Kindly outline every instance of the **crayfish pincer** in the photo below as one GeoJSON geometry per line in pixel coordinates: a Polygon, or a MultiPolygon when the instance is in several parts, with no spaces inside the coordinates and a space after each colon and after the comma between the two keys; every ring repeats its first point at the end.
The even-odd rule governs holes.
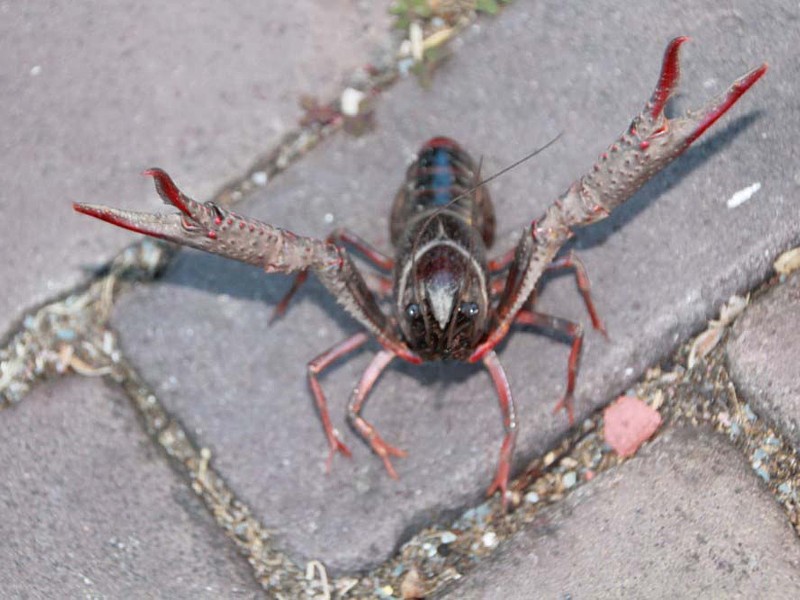
{"type": "Polygon", "coordinates": [[[668,120],[663,109],[678,85],[680,48],[688,38],[678,37],[668,44],[656,88],[640,113],[586,174],[575,181],[546,211],[526,227],[514,251],[494,259],[487,257],[494,238],[495,220],[492,202],[474,161],[454,140],[436,136],[424,144],[408,170],[391,208],[390,233],[395,255],[386,255],[349,231],[337,230],[324,240],[300,236],[275,226],[235,214],[211,202],[199,204],[182,193],[164,170],[148,169],[163,200],[179,210],[174,214],[135,213],[90,204],[74,204],[75,210],[145,235],[161,238],[259,266],[268,272],[297,273],[295,284],[276,310],[277,315],[285,310],[291,295],[312,271],[332,295],[365,329],[325,351],[308,363],[308,378],[329,446],[328,468],[336,452],[351,455],[330,420],[326,399],[317,376],[333,362],[355,351],[374,335],[381,347],[358,382],[348,407],[349,421],[383,461],[390,476],[397,477],[390,458],[406,456],[403,451],[387,443],[361,414],[366,397],[381,373],[396,357],[412,363],[448,359],[485,364],[499,399],[505,433],[496,474],[487,493],[501,492],[504,505],[517,432],[515,408],[508,380],[494,349],[516,324],[554,329],[572,340],[565,394],[555,408],[565,410],[571,423],[574,418],[572,401],[583,338],[581,325],[534,310],[535,287],[544,272],[572,268],[593,326],[604,333],[604,327],[593,306],[588,278],[580,260],[572,253],[556,258],[575,228],[597,222],[631,197],[642,185],[682,153],[767,72],[765,64],[738,78],[723,94],[683,117],[668,120]],[[347,250],[354,250],[386,274],[369,286],[347,250]],[[385,315],[378,299],[390,300],[393,315],[385,315]]]}

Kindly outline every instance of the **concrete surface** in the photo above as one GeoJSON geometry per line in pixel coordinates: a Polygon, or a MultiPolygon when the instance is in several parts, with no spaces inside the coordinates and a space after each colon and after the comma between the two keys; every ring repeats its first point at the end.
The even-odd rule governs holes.
{"type": "MultiPolygon", "coordinates": [[[[483,159],[484,173],[496,171],[563,131],[564,135],[556,146],[491,185],[498,213],[501,251],[512,245],[519,231],[594,161],[639,110],[653,89],[666,41],[680,33],[694,37],[684,55],[683,83],[676,110],[701,104],[743,73],[766,59],[772,70],[699,144],[648,185],[621,213],[580,235],[576,245],[593,281],[595,301],[611,335],[609,343],[590,331],[578,382],[578,418],[610,399],[711,317],[732,293],[748,289],[765,276],[776,253],[800,239],[796,131],[800,130],[800,113],[795,110],[800,67],[796,59],[797,35],[785,22],[800,15],[796,5],[786,2],[767,6],[741,2],[714,9],[686,1],[667,5],[651,1],[624,8],[605,1],[586,5],[545,2],[515,2],[497,19],[467,33],[427,91],[411,79],[392,88],[377,108],[378,132],[362,139],[334,138],[238,210],[303,233],[322,236],[336,226],[346,226],[386,248],[388,207],[411,153],[434,133],[453,136],[483,159]],[[737,209],[726,206],[732,194],[759,181],[761,190],[737,209]]],[[[398,364],[389,369],[375,389],[365,411],[388,441],[410,450],[409,458],[396,461],[400,482],[390,481],[379,462],[344,424],[344,405],[374,346],[323,377],[334,420],[355,453],[353,462],[338,458],[329,477],[321,472],[327,449],[305,379],[305,362],[358,329],[316,284],[306,286],[284,320],[270,328],[266,320],[290,280],[187,251],[158,285],[139,289],[121,302],[114,317],[126,350],[171,410],[214,452],[219,470],[269,527],[276,528],[297,560],[321,559],[335,572],[366,568],[384,560],[418,526],[446,516],[479,498],[492,478],[501,438],[499,412],[487,375],[477,368],[436,364],[418,368],[398,364]]],[[[518,332],[499,350],[519,406],[520,432],[517,464],[550,446],[567,427],[565,416],[550,413],[564,389],[568,346],[543,337],[518,332]]],[[[547,287],[539,309],[588,323],[572,279],[564,276],[547,287]]],[[[189,172],[173,173],[186,192],[200,197],[189,172]]]]}
{"type": "Polygon", "coordinates": [[[85,269],[101,265],[129,240],[123,233],[74,218],[70,206],[73,201],[101,200],[119,205],[155,208],[160,203],[150,195],[151,183],[137,174],[152,165],[183,172],[205,197],[233,176],[240,176],[256,156],[269,150],[300,118],[299,96],[311,94],[330,99],[339,93],[345,73],[370,61],[374,50],[388,43],[388,1],[360,2],[345,0],[272,0],[267,11],[262,2],[237,2],[235,7],[207,0],[172,5],[149,1],[116,3],[4,2],[0,5],[0,124],[0,210],[5,216],[0,243],[4,294],[0,294],[0,340],[23,311],[54,297],[86,278],[85,269]]]}
{"type": "Polygon", "coordinates": [[[463,583],[440,597],[469,599],[578,598],[756,598],[788,599],[800,596],[800,545],[785,516],[739,452],[714,433],[695,429],[678,429],[667,432],[634,459],[570,495],[561,505],[543,511],[535,524],[513,538],[499,552],[467,577],[463,583]]]}
{"type": "Polygon", "coordinates": [[[734,327],[727,348],[731,373],[738,388],[761,414],[767,415],[796,446],[800,446],[800,369],[797,362],[800,355],[800,274],[796,273],[783,285],[779,285],[754,303],[734,327]]]}
{"type": "MultiPolygon", "coordinates": [[[[501,253],[519,231],[584,170],[640,109],[653,88],[666,40],[687,33],[683,86],[674,110],[700,104],[746,70],[767,59],[771,72],[699,144],[647,186],[620,214],[580,235],[576,244],[593,280],[595,303],[610,329],[610,343],[589,332],[579,383],[579,416],[608,400],[710,317],[730,294],[761,281],[778,252],[800,241],[797,24],[800,8],[784,0],[760,6],[740,0],[718,7],[648,1],[621,9],[609,0],[588,4],[516,0],[496,21],[484,20],[454,42],[454,57],[437,72],[429,90],[408,79],[393,88],[377,103],[377,132],[362,139],[335,136],[239,209],[304,234],[322,235],[344,225],[386,248],[388,207],[411,154],[430,136],[445,133],[461,141],[491,174],[563,131],[561,142],[490,186],[498,211],[501,253]],[[738,208],[727,208],[726,200],[757,181],[761,190],[738,208]]],[[[83,200],[147,209],[161,208],[151,183],[135,174],[153,163],[169,169],[186,192],[202,200],[276,142],[300,115],[297,100],[304,92],[327,98],[338,91],[342,74],[366,61],[387,36],[386,3],[305,1],[229,7],[198,1],[181,9],[145,4],[0,3],[0,175],[2,181],[0,336],[31,307],[72,286],[134,236],[71,213],[69,202],[83,200]]],[[[170,410],[212,454],[213,466],[297,560],[322,559],[332,575],[378,565],[423,524],[445,519],[481,497],[493,474],[501,437],[499,414],[488,377],[480,369],[456,365],[392,366],[378,384],[365,410],[387,440],[411,452],[396,463],[401,482],[390,481],[379,461],[343,423],[349,391],[376,349],[373,344],[323,377],[335,424],[355,453],[352,462],[338,456],[328,477],[322,472],[327,449],[305,380],[305,362],[358,328],[313,281],[303,289],[285,319],[267,328],[267,318],[291,280],[206,255],[184,251],[162,281],[139,288],[119,302],[115,316],[125,351],[170,410]]],[[[249,569],[147,437],[124,399],[98,383],[66,378],[37,389],[20,404],[0,413],[0,508],[0,589],[18,596],[252,596],[258,592],[249,569]]],[[[465,590],[508,580],[524,566],[542,570],[541,587],[608,598],[636,588],[666,594],[704,578],[729,596],[758,583],[775,598],[797,596],[798,546],[778,508],[733,450],[712,435],[677,432],[651,446],[647,455],[585,487],[477,574],[465,590]],[[612,581],[605,559],[631,574],[612,581]],[[526,551],[542,558],[529,566],[526,551]]],[[[566,418],[550,411],[564,389],[568,346],[519,331],[499,351],[519,405],[521,435],[517,463],[549,447],[566,429],[566,418]]],[[[792,291],[778,292],[738,325],[730,350],[759,409],[792,437],[796,398],[766,340],[781,338],[792,322],[792,291]]],[[[588,323],[571,277],[550,281],[539,308],[588,323]]]]}
{"type": "Polygon", "coordinates": [[[102,382],[71,377],[39,388],[23,403],[4,411],[0,420],[0,462],[3,466],[0,489],[0,596],[7,598],[137,598],[152,597],[191,598],[258,598],[259,588],[245,559],[236,555],[233,547],[194,494],[168,466],[143,433],[130,403],[121,393],[107,388],[102,382]]]}

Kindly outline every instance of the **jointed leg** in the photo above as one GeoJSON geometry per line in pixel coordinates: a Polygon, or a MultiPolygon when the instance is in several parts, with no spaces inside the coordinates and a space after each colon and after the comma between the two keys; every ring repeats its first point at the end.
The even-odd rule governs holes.
{"type": "Polygon", "coordinates": [[[489,259],[487,266],[491,273],[497,273],[501,272],[509,266],[515,257],[516,248],[512,248],[504,254],[494,259],[489,259]]]}
{"type": "MultiPolygon", "coordinates": [[[[345,229],[337,229],[327,237],[326,242],[341,247],[348,245],[354,248],[375,267],[387,271],[393,270],[394,262],[392,258],[385,255],[359,236],[345,229]]],[[[308,271],[304,270],[297,274],[289,290],[275,307],[269,321],[271,323],[284,315],[292,298],[308,278],[308,271]]],[[[379,292],[383,292],[387,288],[381,279],[379,292]]]]}
{"type": "Polygon", "coordinates": [[[370,445],[375,452],[382,460],[387,471],[392,478],[399,479],[388,457],[393,456],[401,458],[407,456],[407,453],[384,442],[372,425],[360,416],[363,405],[369,392],[382,372],[396,356],[392,351],[382,349],[373,359],[363,374],[354,392],[348,408],[348,416],[353,426],[370,445]]]}
{"type": "Polygon", "coordinates": [[[500,491],[502,504],[505,509],[507,502],[507,489],[517,432],[516,410],[508,381],[504,371],[495,352],[491,351],[483,358],[483,362],[489,372],[497,392],[502,415],[505,434],[501,448],[499,461],[495,477],[487,491],[487,496],[491,496],[496,491],[500,491]]]}
{"type": "Polygon", "coordinates": [[[351,452],[341,440],[337,431],[332,425],[329,415],[326,398],[317,377],[325,369],[335,361],[353,352],[362,346],[370,337],[364,332],[360,332],[332,347],[308,363],[308,378],[317,406],[330,449],[329,455],[326,464],[326,472],[330,471],[333,458],[336,452],[340,452],[350,458],[351,452]]]}
{"type": "Polygon", "coordinates": [[[545,272],[567,268],[572,268],[579,290],[583,297],[586,308],[592,322],[593,327],[601,332],[607,339],[608,335],[604,324],[598,316],[591,297],[591,291],[590,282],[584,265],[580,259],[571,250],[567,255],[550,263],[545,269],[545,272]]]}
{"type": "Polygon", "coordinates": [[[553,411],[554,413],[562,409],[566,410],[570,426],[574,423],[574,416],[573,399],[577,370],[582,349],[583,333],[581,325],[564,319],[524,309],[517,314],[516,322],[524,325],[535,326],[549,329],[556,332],[564,334],[572,338],[572,345],[568,363],[567,382],[567,388],[565,394],[555,407],[553,411]]]}

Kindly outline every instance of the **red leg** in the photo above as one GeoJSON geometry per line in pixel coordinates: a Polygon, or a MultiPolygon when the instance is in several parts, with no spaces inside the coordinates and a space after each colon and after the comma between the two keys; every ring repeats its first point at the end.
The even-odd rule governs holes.
{"type": "MultiPolygon", "coordinates": [[[[349,245],[355,249],[377,268],[389,271],[394,268],[394,260],[379,251],[359,236],[344,229],[337,229],[327,237],[326,242],[339,246],[349,245]]],[[[289,290],[275,307],[269,321],[271,323],[284,315],[292,298],[308,278],[308,271],[304,270],[297,274],[289,290]]],[[[380,292],[386,288],[382,283],[380,292]]]]}
{"type": "Polygon", "coordinates": [[[348,415],[352,424],[364,439],[369,442],[373,450],[382,460],[387,471],[392,478],[398,479],[398,476],[392,465],[389,457],[392,456],[401,458],[407,456],[406,452],[387,444],[379,435],[373,426],[359,415],[368,394],[382,372],[396,356],[394,352],[387,350],[381,350],[373,359],[365,371],[355,390],[348,408],[348,415]]]}
{"type": "Polygon", "coordinates": [[[381,270],[390,271],[394,268],[394,262],[393,258],[387,256],[359,236],[345,229],[336,229],[326,240],[339,246],[348,245],[355,249],[367,259],[372,265],[381,270]]]}
{"type": "Polygon", "coordinates": [[[491,273],[501,272],[511,264],[515,256],[516,248],[511,248],[508,252],[495,259],[490,259],[488,262],[488,268],[491,273]]]}
{"type": "Polygon", "coordinates": [[[572,345],[568,363],[567,386],[565,394],[552,411],[557,412],[562,409],[566,410],[570,426],[574,423],[574,415],[573,398],[577,371],[582,348],[583,334],[581,325],[564,319],[524,309],[517,314],[516,322],[525,325],[546,328],[566,335],[572,338],[572,345]]]}
{"type": "Polygon", "coordinates": [[[484,364],[489,372],[498,395],[499,404],[501,409],[505,434],[501,448],[499,461],[495,477],[487,491],[487,496],[491,496],[496,491],[500,491],[503,509],[506,509],[508,483],[515,444],[517,432],[516,410],[507,377],[494,351],[490,351],[483,359],[484,364]]]}
{"type": "Polygon", "coordinates": [[[584,264],[571,250],[565,257],[555,260],[546,267],[544,271],[550,271],[567,268],[573,268],[578,288],[583,297],[586,308],[592,322],[593,327],[600,332],[608,339],[608,335],[604,324],[598,316],[591,297],[591,288],[589,279],[584,264]]]}
{"type": "Polygon", "coordinates": [[[308,380],[313,393],[328,442],[330,450],[329,456],[326,462],[326,472],[330,471],[333,458],[336,452],[340,452],[346,456],[350,457],[351,453],[341,440],[337,431],[332,425],[329,415],[326,398],[317,377],[321,372],[338,359],[343,357],[353,352],[363,345],[369,338],[366,332],[361,332],[335,345],[308,363],[308,380]]]}

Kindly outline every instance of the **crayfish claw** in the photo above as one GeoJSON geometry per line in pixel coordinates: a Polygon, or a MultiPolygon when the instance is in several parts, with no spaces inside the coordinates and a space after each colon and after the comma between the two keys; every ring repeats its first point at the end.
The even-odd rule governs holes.
{"type": "Polygon", "coordinates": [[[687,146],[691,144],[697,139],[735,104],[739,98],[749,90],[768,70],[767,62],[753,69],[733,82],[729,88],[720,96],[712,100],[697,112],[697,117],[688,116],[688,121],[696,123],[695,127],[688,135],[685,142],[687,146]]]}
{"type": "Polygon", "coordinates": [[[184,196],[170,176],[162,169],[158,168],[151,168],[142,172],[142,175],[153,177],[157,192],[162,199],[166,204],[174,206],[191,219],[195,218],[193,213],[190,209],[188,203],[190,200],[184,196]]]}
{"type": "Polygon", "coordinates": [[[674,92],[677,87],[680,75],[680,68],[679,51],[681,46],[691,39],[687,36],[681,36],[673,39],[669,44],[665,52],[660,75],[658,82],[649,103],[649,116],[654,119],[661,115],[667,102],[674,92]]]}

